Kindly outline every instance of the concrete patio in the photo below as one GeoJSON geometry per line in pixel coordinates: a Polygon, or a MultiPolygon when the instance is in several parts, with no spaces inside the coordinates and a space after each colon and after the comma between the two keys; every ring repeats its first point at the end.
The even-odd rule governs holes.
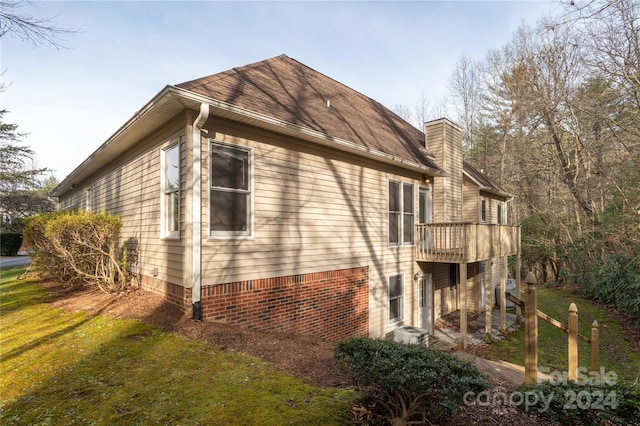
{"type": "MultiPolygon", "coordinates": [[[[447,352],[457,349],[460,345],[460,321],[459,310],[448,315],[437,321],[433,342],[431,346],[441,350],[447,352]]],[[[467,341],[467,346],[473,346],[485,343],[485,336],[486,316],[484,312],[480,314],[468,314],[467,341]]],[[[491,331],[492,341],[497,341],[505,337],[500,331],[500,310],[495,308],[492,312],[491,331]]],[[[507,333],[514,330],[520,325],[516,323],[516,316],[514,312],[506,312],[506,327],[507,333]]]]}

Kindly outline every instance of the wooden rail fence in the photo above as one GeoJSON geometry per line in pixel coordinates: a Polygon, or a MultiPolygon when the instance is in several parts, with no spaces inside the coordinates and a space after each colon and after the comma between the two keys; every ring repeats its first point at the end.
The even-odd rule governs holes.
{"type": "Polygon", "coordinates": [[[578,376],[578,339],[591,343],[591,371],[599,372],[599,331],[597,321],[593,320],[590,339],[578,333],[578,310],[574,302],[570,304],[568,316],[568,326],[537,309],[537,294],[534,275],[530,273],[525,280],[527,285],[524,301],[509,293],[506,293],[506,298],[524,309],[525,327],[525,385],[535,384],[537,380],[538,360],[538,318],[539,318],[564,331],[568,334],[568,379],[575,382],[578,376]]]}

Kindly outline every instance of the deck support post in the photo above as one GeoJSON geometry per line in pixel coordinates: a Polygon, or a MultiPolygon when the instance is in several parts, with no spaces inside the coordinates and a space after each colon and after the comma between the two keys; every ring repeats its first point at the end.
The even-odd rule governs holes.
{"type": "Polygon", "coordinates": [[[463,262],[459,264],[460,308],[460,327],[461,349],[466,352],[467,324],[467,264],[463,262]]]}
{"type": "Polygon", "coordinates": [[[495,297],[491,290],[492,286],[491,259],[485,261],[485,323],[486,321],[485,330],[485,343],[491,343],[492,339],[492,310],[494,297],[495,297]]]}

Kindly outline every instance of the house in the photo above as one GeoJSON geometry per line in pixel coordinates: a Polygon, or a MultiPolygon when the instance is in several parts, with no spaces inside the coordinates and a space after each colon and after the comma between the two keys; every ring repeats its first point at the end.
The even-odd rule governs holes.
{"type": "Polygon", "coordinates": [[[446,119],[426,123],[424,134],[372,99],[284,55],[184,83],[166,86],[53,190],[61,209],[104,211],[123,217],[122,240],[134,255],[133,267],[143,287],[163,295],[195,317],[260,329],[316,335],[331,341],[354,335],[385,336],[404,325],[432,329],[435,320],[455,310],[480,312],[493,305],[492,289],[504,285],[507,256],[519,256],[519,227],[507,224],[509,195],[462,159],[461,129],[446,119]]]}

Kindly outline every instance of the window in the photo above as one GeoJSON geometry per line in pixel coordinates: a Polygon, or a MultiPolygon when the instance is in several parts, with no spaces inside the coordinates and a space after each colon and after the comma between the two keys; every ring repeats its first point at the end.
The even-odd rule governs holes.
{"type": "Polygon", "coordinates": [[[403,285],[404,277],[401,273],[400,275],[389,276],[389,287],[388,291],[389,295],[389,322],[390,324],[402,321],[404,316],[403,291],[403,285]]]}
{"type": "Polygon", "coordinates": [[[502,225],[506,224],[506,212],[505,205],[503,204],[498,204],[497,207],[497,223],[501,225],[502,225]]]}
{"type": "Polygon", "coordinates": [[[486,222],[487,220],[486,200],[487,199],[482,199],[481,202],[481,222],[486,222]]]}
{"type": "Polygon", "coordinates": [[[413,244],[414,240],[414,194],[413,185],[394,181],[389,181],[389,243],[392,245],[413,244]]]}
{"type": "Polygon", "coordinates": [[[180,237],[180,193],[179,189],[180,177],[180,169],[179,146],[177,144],[162,150],[161,165],[161,199],[161,214],[162,238],[171,238],[176,239],[180,237]]]}
{"type": "Polygon", "coordinates": [[[210,224],[210,235],[215,237],[248,236],[252,234],[251,224],[252,210],[252,175],[251,171],[252,163],[252,149],[212,142],[210,153],[210,206],[209,210],[210,224]]]}

